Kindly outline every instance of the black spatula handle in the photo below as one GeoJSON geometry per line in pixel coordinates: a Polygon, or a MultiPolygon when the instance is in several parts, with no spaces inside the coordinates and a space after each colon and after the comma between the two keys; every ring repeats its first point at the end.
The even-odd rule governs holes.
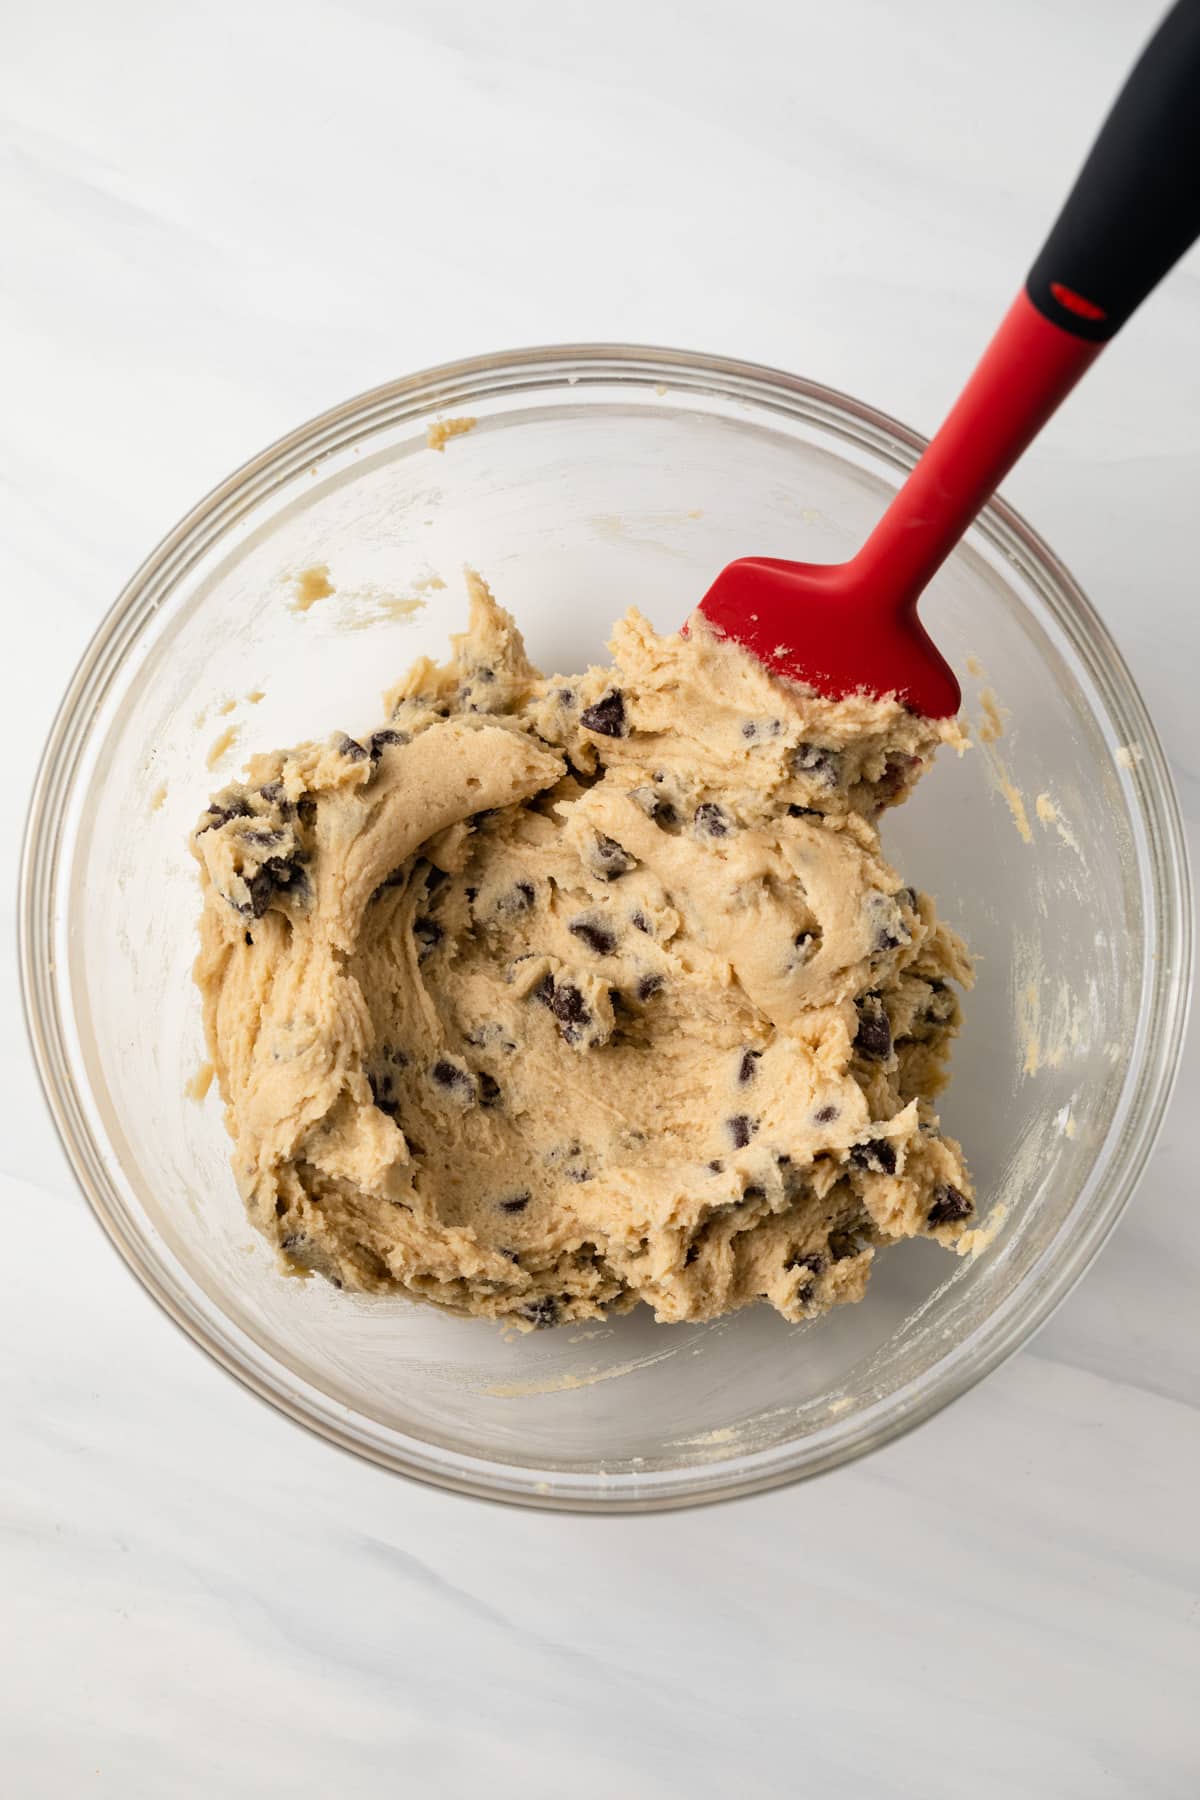
{"type": "Polygon", "coordinates": [[[1178,0],[1146,48],[1117,99],[1071,193],[1026,281],[1028,295],[1044,317],[1077,337],[1100,343],[1112,337],[1200,233],[1200,0],[1178,0]]]}

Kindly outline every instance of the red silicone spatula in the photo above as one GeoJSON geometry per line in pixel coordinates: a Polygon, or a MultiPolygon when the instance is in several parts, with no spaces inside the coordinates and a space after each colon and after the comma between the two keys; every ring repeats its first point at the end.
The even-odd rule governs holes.
{"type": "Polygon", "coordinates": [[[861,690],[880,695],[897,692],[914,712],[936,717],[958,710],[959,683],[916,616],[919,596],[991,494],[1097,355],[1200,232],[1200,0],[1178,0],[1135,66],[1025,284],[948,417],[865,544],[849,562],[826,566],[748,557],[726,566],[700,605],[711,624],[749,649],[776,673],[836,698],[861,690]]]}

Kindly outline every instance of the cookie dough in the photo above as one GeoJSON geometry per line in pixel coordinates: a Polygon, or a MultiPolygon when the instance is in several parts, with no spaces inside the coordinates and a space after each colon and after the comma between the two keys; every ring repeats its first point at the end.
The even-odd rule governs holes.
{"type": "Polygon", "coordinates": [[[529,662],[515,624],[474,576],[470,626],[443,667],[422,658],[388,697],[381,729],[254,757],[245,780],[218,793],[194,832],[204,898],[197,977],[239,1183],[252,1220],[291,1266],[360,1292],[405,1292],[453,1310],[533,1327],[604,1316],[646,1301],[661,1321],[708,1319],[762,1300],[795,1322],[862,1295],[877,1248],[919,1234],[952,1244],[972,1217],[972,1189],[958,1145],[941,1133],[934,1108],[970,967],[962,942],[883,859],[875,819],[906,795],[954,724],[916,718],[893,700],[831,700],[784,686],[697,616],[685,636],[660,637],[633,611],[614,629],[613,666],[546,680],[529,662]]]}

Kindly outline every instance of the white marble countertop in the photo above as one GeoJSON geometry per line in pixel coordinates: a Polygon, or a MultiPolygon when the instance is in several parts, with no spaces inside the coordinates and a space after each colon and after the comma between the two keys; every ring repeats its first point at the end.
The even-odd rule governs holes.
{"type": "MultiPolygon", "coordinates": [[[[353,1461],[267,1411],[168,1326],[92,1224],[45,1116],[23,1037],[13,958],[12,868],[38,749],[73,663],[125,575],[186,506],[242,459],[317,410],[393,375],[489,347],[592,337],[681,344],[791,366],[931,429],[1005,306],[1156,6],[1146,0],[1017,0],[1003,9],[938,0],[715,4],[328,0],[194,6],[52,0],[6,12],[1,72],[0,586],[7,643],[2,1000],[4,1289],[0,1312],[0,1790],[14,1799],[418,1795],[726,1796],[732,1789],[831,1796],[1191,1797],[1200,1785],[1200,1574],[1196,1550],[1200,1464],[1196,1043],[1141,1193],[1098,1264],[1033,1346],[918,1434],[833,1477],[718,1509],[619,1521],[519,1512],[430,1492],[353,1461]]],[[[1104,611],[1159,722],[1196,846],[1200,782],[1194,687],[1200,644],[1193,534],[1200,481],[1200,267],[1193,258],[1134,322],[1006,487],[1104,611]]]]}

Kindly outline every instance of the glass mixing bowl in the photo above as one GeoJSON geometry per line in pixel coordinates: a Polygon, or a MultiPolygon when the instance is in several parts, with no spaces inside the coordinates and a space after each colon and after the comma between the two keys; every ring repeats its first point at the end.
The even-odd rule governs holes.
{"type": "Polygon", "coordinates": [[[479,1495],[552,1506],[634,1510],[724,1497],[831,1468],[931,1415],[1029,1337],[1083,1271],[1118,1218],[1151,1148],[1177,1060],[1189,987],[1190,919],[1185,854],[1169,775],[1145,709],[1104,627],[1060,563],[1008,506],[993,503],[929,590],[923,616],[964,679],[967,709],[986,737],[959,760],[949,753],[883,831],[894,860],[966,934],[980,961],[942,1117],[968,1148],[983,1227],[966,1257],[920,1241],[880,1254],[865,1302],[798,1327],[761,1308],[709,1325],[657,1326],[644,1310],[609,1323],[508,1339],[493,1325],[286,1277],[245,1219],[230,1171],[219,1097],[187,1094],[205,1053],[191,976],[198,894],[186,833],[247,751],[378,722],[380,690],[420,652],[438,655],[466,615],[461,564],[477,566],[526,630],[532,655],[546,669],[575,669],[601,654],[608,625],[634,603],[660,628],[676,628],[725,562],[742,553],[832,561],[857,546],[921,448],[921,439],[868,407],[809,382],[751,365],[662,350],[575,346],[474,359],[380,388],[308,424],[239,471],[172,531],[120,596],[81,663],[53,728],[34,793],[22,878],[22,967],[33,1048],[65,1146],[93,1208],[125,1259],[169,1314],[245,1385],[332,1440],[404,1473],[479,1495]],[[327,563],[336,592],[302,612],[293,605],[298,571],[327,563]],[[425,437],[431,420],[474,418],[439,454],[425,437]]]}

